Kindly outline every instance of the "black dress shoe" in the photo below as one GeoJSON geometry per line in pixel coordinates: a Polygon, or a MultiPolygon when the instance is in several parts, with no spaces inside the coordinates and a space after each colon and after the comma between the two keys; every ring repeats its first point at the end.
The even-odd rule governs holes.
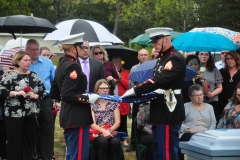
{"type": "Polygon", "coordinates": [[[127,152],[135,151],[136,149],[137,148],[131,145],[126,149],[126,153],[127,152]]]}

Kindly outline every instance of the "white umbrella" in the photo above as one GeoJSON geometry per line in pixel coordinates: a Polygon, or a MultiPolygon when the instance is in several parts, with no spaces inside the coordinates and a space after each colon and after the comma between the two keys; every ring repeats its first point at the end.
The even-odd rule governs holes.
{"type": "Polygon", "coordinates": [[[28,40],[29,39],[27,39],[20,37],[16,39],[12,39],[8,41],[2,50],[1,50],[0,54],[1,56],[4,52],[5,51],[16,48],[23,48],[25,47],[28,40]]]}
{"type": "Polygon", "coordinates": [[[111,33],[102,25],[96,22],[88,20],[80,19],[75,19],[71,20],[67,20],[59,23],[55,25],[58,30],[56,30],[51,33],[46,34],[43,40],[58,40],[62,38],[67,36],[84,32],[85,34],[83,39],[89,42],[95,42],[114,43],[119,43],[123,44],[123,43],[119,38],[115,36],[111,33]]]}

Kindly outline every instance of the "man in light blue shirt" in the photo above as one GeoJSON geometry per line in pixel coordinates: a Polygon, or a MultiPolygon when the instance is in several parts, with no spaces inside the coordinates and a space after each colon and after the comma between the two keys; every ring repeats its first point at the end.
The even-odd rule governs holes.
{"type": "MultiPolygon", "coordinates": [[[[47,96],[42,99],[40,103],[40,109],[41,109],[38,117],[39,129],[38,134],[37,132],[36,147],[36,155],[38,159],[47,160],[53,159],[52,158],[54,150],[54,122],[52,113],[53,105],[53,101],[49,96],[51,85],[52,80],[53,82],[55,72],[55,68],[50,59],[45,58],[41,56],[40,57],[39,47],[39,43],[34,39],[30,39],[27,41],[26,48],[26,52],[30,55],[31,61],[31,65],[29,69],[31,71],[35,72],[39,76],[43,83],[46,89],[47,96]]],[[[55,105],[60,105],[59,103],[55,105]]]]}

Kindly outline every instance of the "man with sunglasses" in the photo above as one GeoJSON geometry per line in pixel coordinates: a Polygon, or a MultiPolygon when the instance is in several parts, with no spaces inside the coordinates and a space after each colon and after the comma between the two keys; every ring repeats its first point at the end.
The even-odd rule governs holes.
{"type": "Polygon", "coordinates": [[[224,64],[225,58],[225,56],[228,51],[226,50],[222,51],[221,52],[221,60],[215,63],[215,65],[219,71],[221,68],[224,68],[225,62],[224,64]]]}
{"type": "Polygon", "coordinates": [[[79,53],[79,57],[78,57],[80,65],[81,65],[83,71],[87,77],[88,84],[87,89],[87,91],[93,93],[94,91],[94,87],[96,83],[99,79],[105,79],[105,71],[103,66],[101,62],[93,58],[91,58],[89,57],[90,53],[90,49],[89,44],[87,41],[84,41],[83,44],[83,52],[81,53],[79,53]]]}
{"type": "Polygon", "coordinates": [[[152,124],[152,132],[154,140],[153,155],[154,160],[178,160],[178,147],[179,143],[178,138],[178,132],[185,118],[185,114],[183,102],[181,95],[181,89],[183,85],[184,80],[186,71],[186,66],[184,57],[177,51],[176,51],[172,45],[170,35],[171,28],[157,27],[159,28],[152,28],[145,30],[150,36],[153,48],[160,54],[155,58],[158,59],[153,71],[154,74],[152,78],[142,83],[135,86],[124,94],[122,98],[133,95],[140,95],[145,93],[154,92],[157,94],[157,98],[150,101],[150,124],[152,124]]]}

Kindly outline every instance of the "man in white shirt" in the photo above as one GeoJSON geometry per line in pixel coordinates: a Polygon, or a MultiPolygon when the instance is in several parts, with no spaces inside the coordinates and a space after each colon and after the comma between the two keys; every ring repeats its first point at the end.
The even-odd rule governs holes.
{"type": "Polygon", "coordinates": [[[225,68],[224,67],[225,56],[228,51],[221,51],[221,60],[215,63],[215,65],[218,69],[219,71],[221,68],[225,68]]]}

